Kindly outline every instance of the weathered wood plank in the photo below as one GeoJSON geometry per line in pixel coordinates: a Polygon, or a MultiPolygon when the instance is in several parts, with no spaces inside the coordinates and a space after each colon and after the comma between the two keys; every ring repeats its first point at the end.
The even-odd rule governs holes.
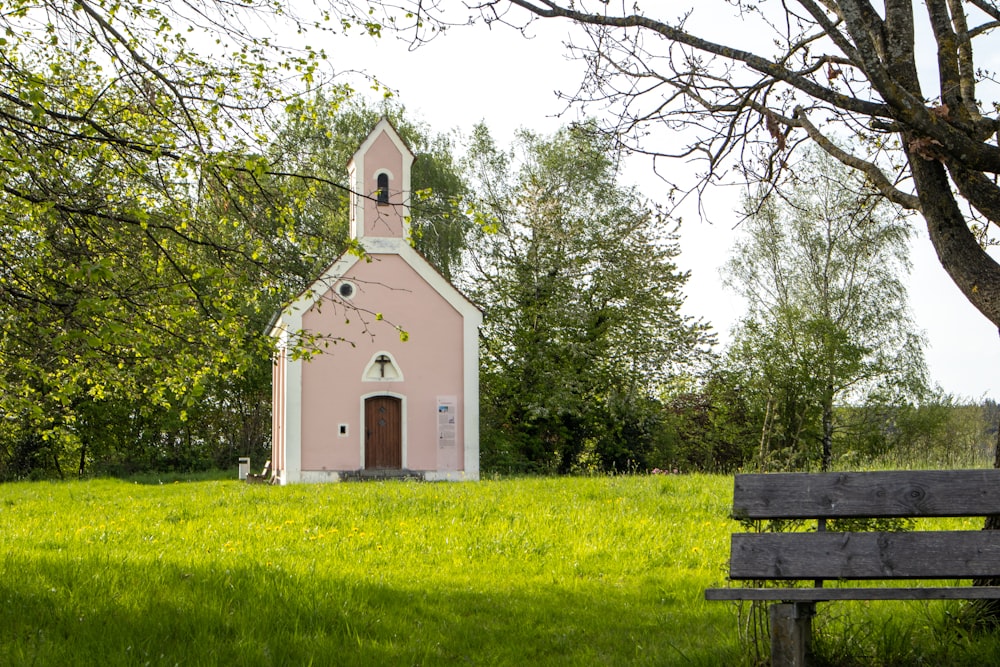
{"type": "Polygon", "coordinates": [[[1000,599],[1000,587],[987,587],[957,586],[955,587],[891,587],[869,588],[854,587],[846,588],[725,588],[705,589],[705,600],[725,601],[746,600],[801,602],[805,601],[886,600],[1000,599]]]}
{"type": "Polygon", "coordinates": [[[982,469],[978,470],[863,472],[855,473],[801,473],[741,474],[735,476],[733,518],[768,519],[874,517],[872,518],[979,516],[1000,514],[1000,469],[982,469]]]}
{"type": "Polygon", "coordinates": [[[1000,531],[933,531],[929,532],[874,532],[738,533],[731,536],[730,578],[737,579],[954,579],[1000,577],[1000,531]]]}

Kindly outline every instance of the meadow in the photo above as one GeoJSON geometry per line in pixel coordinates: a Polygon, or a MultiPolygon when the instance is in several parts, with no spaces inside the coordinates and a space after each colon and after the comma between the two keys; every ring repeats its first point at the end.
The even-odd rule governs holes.
{"type": "MultiPolygon", "coordinates": [[[[734,604],[705,602],[703,588],[724,582],[729,533],[740,528],[727,518],[731,494],[731,477],[699,475],[574,478],[519,478],[457,484],[389,482],[273,487],[229,481],[142,483],[110,480],[20,483],[0,485],[0,665],[748,665],[757,653],[739,638],[747,617],[734,604]]],[[[1000,652],[1000,641],[954,629],[958,603],[889,606],[836,604],[821,608],[817,639],[831,664],[990,664],[1000,652]]]]}

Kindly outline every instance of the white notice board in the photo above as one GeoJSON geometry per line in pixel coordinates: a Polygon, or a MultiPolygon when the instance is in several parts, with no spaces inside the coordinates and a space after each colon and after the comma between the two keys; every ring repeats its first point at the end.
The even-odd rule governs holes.
{"type": "Polygon", "coordinates": [[[456,447],[457,443],[457,396],[438,396],[436,401],[437,415],[438,447],[438,461],[440,469],[457,469],[456,447]]]}

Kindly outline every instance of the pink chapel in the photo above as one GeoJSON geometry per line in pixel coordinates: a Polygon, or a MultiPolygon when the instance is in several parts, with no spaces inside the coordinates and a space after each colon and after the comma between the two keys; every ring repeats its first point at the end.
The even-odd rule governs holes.
{"type": "Polygon", "coordinates": [[[353,477],[413,476],[429,480],[479,480],[479,329],[483,313],[425,260],[410,243],[409,203],[413,154],[384,117],[360,146],[347,166],[351,185],[350,232],[366,256],[348,252],[338,258],[276,318],[269,332],[276,342],[273,369],[272,475],[279,484],[337,481],[353,477]],[[293,355],[294,340],[301,336],[317,336],[322,352],[306,360],[293,355]]]}

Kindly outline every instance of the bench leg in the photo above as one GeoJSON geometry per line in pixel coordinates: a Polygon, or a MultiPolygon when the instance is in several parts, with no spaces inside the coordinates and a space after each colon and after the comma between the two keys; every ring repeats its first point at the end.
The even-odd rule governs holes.
{"type": "Polygon", "coordinates": [[[808,602],[800,603],[782,603],[772,604],[769,608],[769,617],[772,667],[805,667],[807,655],[810,651],[812,618],[815,614],[815,603],[808,602]]]}

